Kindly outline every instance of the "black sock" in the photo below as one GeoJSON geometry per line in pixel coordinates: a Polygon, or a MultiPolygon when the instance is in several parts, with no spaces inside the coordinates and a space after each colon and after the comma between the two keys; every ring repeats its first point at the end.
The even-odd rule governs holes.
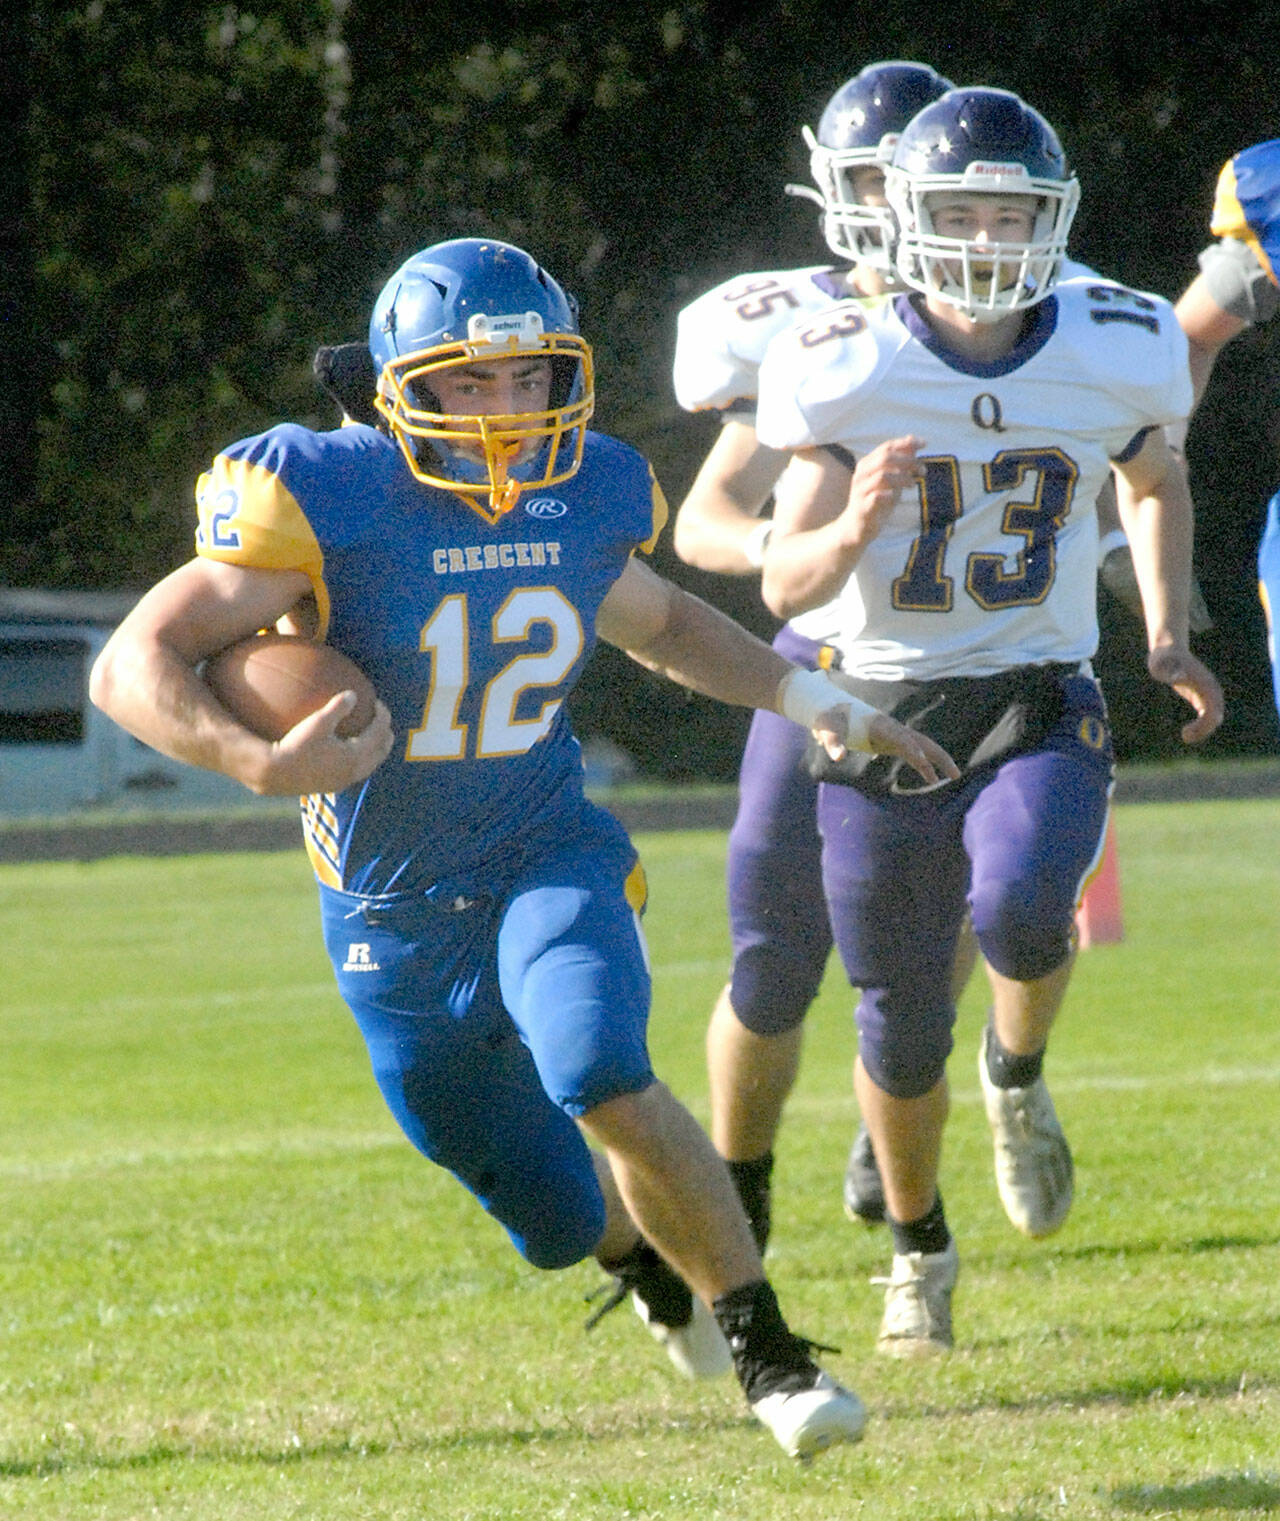
{"type": "Polygon", "coordinates": [[[749,1402],[753,1403],[777,1389],[798,1381],[807,1388],[816,1372],[808,1353],[808,1343],[793,1334],[784,1321],[773,1289],[767,1281],[759,1280],[730,1291],[715,1300],[712,1307],[715,1318],[728,1341],[738,1379],[749,1402]]]}
{"type": "Polygon", "coordinates": [[[988,1075],[995,1086],[1002,1089],[1029,1087],[1039,1079],[1042,1069],[1045,1049],[1029,1055],[1020,1055],[1009,1052],[1000,1042],[993,1023],[989,1022],[987,1028],[986,1063],[988,1075]]]}
{"type": "Polygon", "coordinates": [[[942,1199],[939,1193],[930,1210],[922,1217],[914,1221],[900,1222],[886,1215],[892,1235],[895,1254],[902,1255],[913,1253],[937,1254],[945,1250],[951,1238],[945,1215],[942,1199]]]}
{"type": "Polygon", "coordinates": [[[748,1220],[758,1251],[763,1255],[767,1245],[771,1229],[771,1173],[775,1162],[771,1151],[761,1157],[745,1160],[726,1162],[748,1220]]]}
{"type": "Polygon", "coordinates": [[[588,1330],[630,1291],[638,1294],[647,1307],[652,1320],[673,1328],[682,1328],[690,1323],[693,1310],[692,1292],[684,1281],[648,1241],[641,1237],[622,1258],[610,1261],[597,1258],[601,1267],[615,1278],[615,1292],[587,1322],[588,1330]]]}

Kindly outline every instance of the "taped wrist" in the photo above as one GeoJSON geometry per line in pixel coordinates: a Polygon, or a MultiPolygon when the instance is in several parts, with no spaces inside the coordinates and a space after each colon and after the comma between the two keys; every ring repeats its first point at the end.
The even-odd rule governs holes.
{"type": "Polygon", "coordinates": [[[773,525],[771,520],[765,520],[756,524],[750,531],[742,543],[743,554],[749,565],[756,569],[762,568],[766,551],[772,532],[773,525]]]}
{"type": "Polygon", "coordinates": [[[824,672],[794,668],[781,680],[778,690],[778,711],[785,717],[807,729],[813,729],[820,715],[835,708],[843,709],[848,715],[842,741],[849,749],[872,752],[869,734],[870,720],[879,710],[855,697],[837,684],[824,672]]]}
{"type": "Polygon", "coordinates": [[[1097,562],[1100,567],[1110,553],[1117,549],[1128,548],[1127,534],[1123,528],[1117,528],[1109,531],[1100,538],[1098,546],[1097,562]]]}
{"type": "Polygon", "coordinates": [[[1236,318],[1251,325],[1268,320],[1280,306],[1280,292],[1247,243],[1227,236],[1206,247],[1198,256],[1198,263],[1210,294],[1219,307],[1236,318]]]}

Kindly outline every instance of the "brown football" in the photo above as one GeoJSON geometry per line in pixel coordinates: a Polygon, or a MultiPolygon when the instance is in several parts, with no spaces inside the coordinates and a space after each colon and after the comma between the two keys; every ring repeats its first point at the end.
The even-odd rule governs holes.
{"type": "Polygon", "coordinates": [[[336,733],[345,738],[362,732],[374,715],[375,691],[367,676],[354,663],[336,649],[313,640],[271,632],[247,638],[208,659],[202,677],[224,707],[245,726],[264,739],[277,740],[302,719],[321,708],[336,693],[350,689],[357,693],[357,704],[341,723],[336,733]]]}

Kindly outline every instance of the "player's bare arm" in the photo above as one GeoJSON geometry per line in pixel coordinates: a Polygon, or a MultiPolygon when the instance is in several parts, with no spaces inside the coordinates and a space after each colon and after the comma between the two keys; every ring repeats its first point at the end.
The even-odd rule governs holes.
{"type": "Polygon", "coordinates": [[[853,471],[826,449],[799,450],[778,486],[773,529],[764,566],[762,589],[765,602],[778,617],[788,618],[829,601],[841,588],[905,490],[913,489],[921,471],[915,459],[922,440],[906,436],[885,441],[860,459],[853,471]]]}
{"type": "Polygon", "coordinates": [[[1175,310],[1179,323],[1188,338],[1190,367],[1196,402],[1202,397],[1219,351],[1249,325],[1245,320],[1223,309],[1214,298],[1207,277],[1203,274],[1196,277],[1176,303],[1175,310]]]}
{"type": "Polygon", "coordinates": [[[596,620],[600,637],[627,651],[639,662],[700,693],[728,703],[774,711],[814,731],[832,756],[837,759],[849,748],[901,756],[929,783],[960,774],[950,756],[932,741],[845,693],[826,673],[801,670],[715,608],[660,577],[634,558],[605,598],[596,620]]]}
{"type": "Polygon", "coordinates": [[[1220,685],[1212,672],[1191,654],[1189,646],[1193,510],[1185,473],[1161,430],[1152,430],[1135,458],[1114,467],[1118,508],[1131,548],[1147,629],[1149,670],[1154,679],[1172,687],[1197,714],[1181,731],[1184,743],[1198,743],[1209,737],[1222,721],[1224,704],[1220,685]]]}
{"type": "Polygon", "coordinates": [[[724,425],[675,517],[672,542],[680,559],[701,570],[741,576],[759,571],[768,521],[760,516],[786,463],[789,455],[761,444],[751,421],[730,418],[724,425]]]}
{"type": "Polygon", "coordinates": [[[257,794],[286,796],[337,791],[363,779],[387,756],[392,739],[389,715],[381,703],[366,731],[348,740],[337,737],[336,729],[351,707],[353,696],[341,693],[275,743],[261,739],[230,716],[200,679],[197,666],[209,655],[274,624],[310,593],[310,583],[301,572],[249,569],[201,559],[188,562],[148,592],[115,631],[95,662],[89,683],[93,703],[148,745],[178,760],[228,775],[257,794]]]}

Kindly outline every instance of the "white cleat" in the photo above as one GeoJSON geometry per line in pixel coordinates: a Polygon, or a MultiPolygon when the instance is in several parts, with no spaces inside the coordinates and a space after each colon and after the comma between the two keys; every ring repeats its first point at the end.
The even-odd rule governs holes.
{"type": "Polygon", "coordinates": [[[679,1327],[670,1326],[651,1318],[649,1307],[637,1292],[630,1297],[636,1312],[656,1341],[663,1346],[671,1362],[680,1373],[691,1379],[719,1377],[731,1371],[732,1361],[728,1343],[714,1317],[698,1297],[693,1295],[692,1317],[686,1325],[679,1327]]]}
{"type": "Polygon", "coordinates": [[[1026,1088],[999,1089],[991,1082],[986,1059],[988,1032],[984,1030],[979,1055],[979,1072],[986,1112],[993,1136],[995,1173],[999,1195],[1009,1220],[1023,1234],[1037,1239],[1058,1231],[1069,1213],[1074,1193],[1074,1173],[1070,1149],[1043,1077],[1026,1088]]]}
{"type": "Polygon", "coordinates": [[[958,1277],[959,1261],[956,1244],[953,1238],[943,1252],[895,1254],[890,1278],[872,1280],[885,1286],[885,1308],[876,1348],[879,1353],[898,1358],[926,1357],[947,1353],[953,1345],[951,1298],[958,1277]]]}
{"type": "Polygon", "coordinates": [[[833,1444],[857,1442],[862,1436],[867,1417],[865,1407],[857,1397],[815,1366],[807,1386],[789,1389],[784,1385],[751,1405],[752,1412],[771,1432],[788,1456],[806,1461],[833,1444]]]}

